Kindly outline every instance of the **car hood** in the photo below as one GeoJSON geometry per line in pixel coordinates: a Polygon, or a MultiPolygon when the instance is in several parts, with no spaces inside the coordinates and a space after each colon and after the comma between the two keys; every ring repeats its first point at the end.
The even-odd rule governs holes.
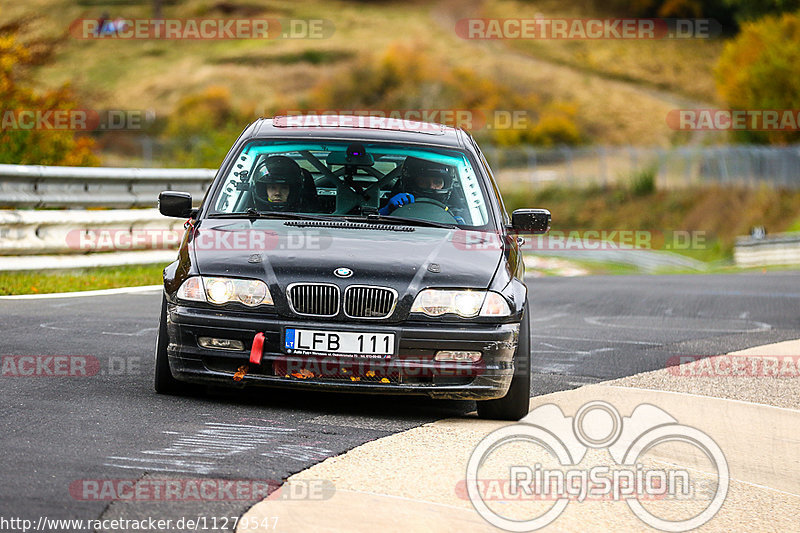
{"type": "Polygon", "coordinates": [[[223,220],[205,219],[193,236],[191,245],[197,272],[201,274],[263,279],[269,286],[279,308],[278,295],[283,294],[289,284],[297,282],[316,282],[333,283],[342,287],[360,284],[384,286],[397,290],[400,300],[413,299],[419,290],[429,287],[457,287],[487,289],[503,256],[496,234],[443,228],[411,227],[411,231],[398,231],[399,227],[369,224],[352,224],[358,227],[300,227],[275,220],[223,220]],[[352,275],[346,278],[337,277],[333,272],[341,268],[351,269],[352,275]]]}

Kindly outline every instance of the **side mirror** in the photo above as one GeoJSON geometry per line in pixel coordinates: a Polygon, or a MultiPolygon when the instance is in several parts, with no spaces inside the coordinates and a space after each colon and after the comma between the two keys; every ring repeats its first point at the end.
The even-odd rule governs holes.
{"type": "Polygon", "coordinates": [[[164,191],[159,194],[158,203],[159,210],[161,214],[170,217],[185,218],[192,215],[192,199],[191,194],[185,192],[171,191],[164,191]]]}
{"type": "Polygon", "coordinates": [[[551,223],[551,213],[545,209],[517,209],[512,214],[512,228],[519,233],[545,234],[549,231],[551,223]]]}

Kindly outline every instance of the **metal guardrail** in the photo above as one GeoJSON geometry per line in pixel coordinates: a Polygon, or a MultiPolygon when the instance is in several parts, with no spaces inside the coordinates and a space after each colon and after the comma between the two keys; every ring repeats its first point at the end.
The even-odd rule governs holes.
{"type": "Polygon", "coordinates": [[[67,207],[72,208],[95,207],[123,208],[138,207],[154,207],[159,192],[163,190],[180,190],[192,193],[198,203],[213,180],[217,170],[207,169],[151,169],[129,168],[39,166],[0,164],[0,207],[17,208],[67,207]]]}
{"type": "Polygon", "coordinates": [[[800,233],[785,233],[768,236],[763,238],[743,237],[737,238],[734,249],[734,260],[737,265],[747,267],[751,266],[784,265],[800,264],[800,233]]]}
{"type": "MultiPolygon", "coordinates": [[[[92,252],[124,249],[123,257],[133,250],[164,250],[164,238],[171,242],[182,233],[182,220],[162,218],[155,209],[139,209],[121,210],[117,208],[154,207],[159,192],[163,190],[183,190],[191,193],[198,205],[217,172],[211,169],[159,169],[33,166],[0,164],[0,271],[16,254],[19,264],[16,269],[23,268],[25,256],[48,254],[77,257],[92,252]],[[23,208],[58,207],[71,209],[30,211],[23,208]],[[114,208],[106,210],[84,210],[93,207],[114,208]],[[151,237],[163,243],[153,245],[151,237]],[[121,248],[114,239],[125,244],[121,248]]],[[[756,181],[791,187],[800,185],[800,147],[772,148],[755,148],[750,149],[701,149],[704,159],[699,168],[710,168],[707,158],[715,154],[727,157],[763,156],[766,163],[760,166],[745,165],[754,173],[765,177],[756,181]]],[[[800,234],[784,234],[761,239],[743,238],[737,240],[734,254],[737,264],[744,266],[775,264],[800,264],[800,234]]],[[[527,152],[518,169],[527,169],[527,176],[518,178],[523,183],[536,184],[534,169],[540,174],[558,174],[558,166],[545,169],[547,159],[527,152]]],[[[652,164],[652,159],[643,156],[657,154],[640,152],[630,156],[631,167],[652,164]]],[[[589,158],[586,178],[591,174],[596,181],[598,168],[589,158]]],[[[694,182],[697,174],[683,170],[685,183],[694,182]]],[[[575,159],[566,166],[573,171],[579,168],[575,159]]],[[[683,155],[697,154],[687,149],[677,149],[683,155]]],[[[553,181],[564,183],[563,176],[552,176],[553,181]]],[[[728,172],[726,182],[736,182],[728,172]]],[[[91,254],[100,258],[110,254],[91,254]]],[[[609,155],[601,151],[601,158],[609,155]]],[[[699,172],[707,176],[714,173],[699,172]]]]}
{"type": "Polygon", "coordinates": [[[138,209],[128,210],[115,209],[111,210],[30,210],[10,211],[0,210],[0,264],[4,256],[50,254],[84,254],[95,252],[147,250],[152,249],[176,249],[183,233],[184,220],[162,216],[156,209],[138,209]]]}

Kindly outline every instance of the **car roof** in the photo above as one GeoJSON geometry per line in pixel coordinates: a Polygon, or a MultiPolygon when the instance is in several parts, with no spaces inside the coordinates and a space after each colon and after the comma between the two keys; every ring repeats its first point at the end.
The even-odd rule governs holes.
{"type": "Polygon", "coordinates": [[[386,141],[403,142],[464,149],[463,130],[440,124],[383,117],[356,115],[297,115],[295,116],[277,116],[273,118],[261,118],[252,123],[243,133],[243,137],[248,139],[263,137],[338,139],[368,141],[386,141]]]}

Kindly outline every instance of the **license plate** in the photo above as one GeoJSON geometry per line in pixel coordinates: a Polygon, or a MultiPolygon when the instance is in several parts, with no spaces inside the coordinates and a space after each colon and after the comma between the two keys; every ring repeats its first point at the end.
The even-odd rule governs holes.
{"type": "Polygon", "coordinates": [[[307,355],[333,354],[345,356],[356,356],[379,357],[393,355],[395,343],[395,334],[390,333],[337,332],[331,331],[288,328],[285,330],[284,343],[285,351],[290,354],[307,355]]]}

